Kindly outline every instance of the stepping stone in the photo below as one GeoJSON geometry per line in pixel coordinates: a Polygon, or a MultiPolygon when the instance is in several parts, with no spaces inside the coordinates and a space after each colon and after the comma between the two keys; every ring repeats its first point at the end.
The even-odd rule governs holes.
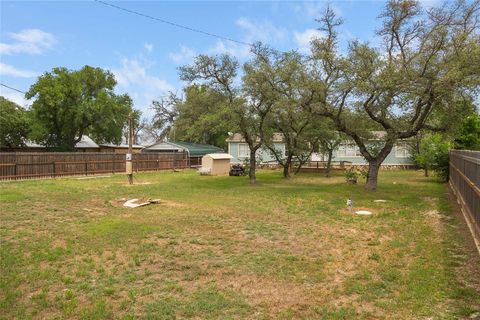
{"type": "Polygon", "coordinates": [[[371,215],[372,213],[372,212],[364,210],[362,210],[354,212],[359,215],[371,215]]]}

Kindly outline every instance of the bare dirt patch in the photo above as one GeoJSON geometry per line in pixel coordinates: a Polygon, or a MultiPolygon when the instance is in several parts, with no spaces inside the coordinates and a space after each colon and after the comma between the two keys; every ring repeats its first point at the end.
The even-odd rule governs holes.
{"type": "Polygon", "coordinates": [[[138,186],[149,185],[153,183],[151,182],[134,182],[133,184],[129,184],[124,182],[119,183],[123,185],[126,187],[133,187],[138,186]]]}
{"type": "Polygon", "coordinates": [[[343,214],[358,216],[363,216],[355,213],[358,211],[367,211],[371,212],[371,215],[373,215],[377,214],[377,209],[375,209],[364,207],[353,207],[352,211],[349,211],[348,207],[340,211],[343,214]]]}

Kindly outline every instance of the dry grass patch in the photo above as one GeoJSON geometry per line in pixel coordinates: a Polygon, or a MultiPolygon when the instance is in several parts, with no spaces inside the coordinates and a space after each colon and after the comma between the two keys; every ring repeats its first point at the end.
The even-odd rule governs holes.
{"type": "Polygon", "coordinates": [[[406,319],[467,317],[480,309],[474,302],[480,298],[479,290],[467,286],[473,274],[464,265],[471,261],[458,235],[457,224],[445,200],[445,186],[411,171],[381,171],[379,190],[375,193],[365,193],[360,185],[348,186],[341,175],[328,178],[317,175],[302,175],[285,181],[277,171],[260,172],[257,186],[249,186],[246,178],[226,177],[200,177],[194,172],[186,172],[141,174],[139,180],[150,184],[137,184],[135,188],[126,188],[124,176],[85,180],[67,179],[34,181],[0,184],[1,287],[0,308],[6,318],[71,318],[84,319],[125,318],[266,319],[270,318],[377,319],[399,318],[406,319]],[[122,207],[121,198],[161,198],[160,204],[131,209],[122,207]],[[375,213],[367,217],[347,213],[345,200],[353,196],[356,210],[363,208],[375,213]],[[374,199],[386,199],[386,203],[373,203],[374,199]]]}

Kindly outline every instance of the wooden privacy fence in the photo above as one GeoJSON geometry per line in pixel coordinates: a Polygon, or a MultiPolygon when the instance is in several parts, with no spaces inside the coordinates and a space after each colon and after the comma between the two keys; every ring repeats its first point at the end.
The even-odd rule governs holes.
{"type": "MultiPolygon", "coordinates": [[[[0,153],[0,180],[16,180],[21,179],[44,178],[78,175],[88,175],[112,173],[124,173],[126,169],[125,166],[125,154],[112,153],[48,152],[40,153],[0,153]]],[[[133,170],[137,172],[140,171],[150,171],[189,168],[189,163],[188,158],[186,153],[141,153],[137,154],[133,154],[133,170]]]]}
{"type": "Polygon", "coordinates": [[[454,191],[469,221],[471,231],[476,239],[480,239],[480,151],[455,150],[451,150],[449,154],[449,175],[450,185],[454,191]]]}

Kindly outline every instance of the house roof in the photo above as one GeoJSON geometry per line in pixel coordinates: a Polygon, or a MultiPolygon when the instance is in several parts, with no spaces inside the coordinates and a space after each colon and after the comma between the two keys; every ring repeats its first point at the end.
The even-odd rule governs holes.
{"type": "Polygon", "coordinates": [[[173,144],[169,142],[160,142],[145,147],[145,150],[158,151],[173,151],[180,152],[184,151],[184,148],[181,147],[173,144]]]}
{"type": "Polygon", "coordinates": [[[202,156],[206,154],[213,153],[222,153],[225,151],[224,150],[218,147],[211,145],[204,144],[200,144],[188,142],[182,142],[174,141],[176,142],[171,142],[188,150],[190,156],[202,156]]]}
{"type": "Polygon", "coordinates": [[[204,155],[210,157],[213,159],[233,159],[233,156],[229,155],[231,154],[223,153],[212,153],[214,154],[210,154],[204,155]]]}
{"type": "Polygon", "coordinates": [[[46,148],[45,146],[38,144],[29,140],[28,139],[25,143],[25,146],[29,148],[46,148]]]}
{"type": "Polygon", "coordinates": [[[211,153],[224,153],[223,149],[212,145],[200,144],[188,142],[182,142],[177,141],[173,142],[163,142],[155,144],[146,148],[146,150],[165,151],[179,151],[177,152],[187,151],[190,156],[202,156],[211,153]]]}
{"type": "MultiPolygon", "coordinates": [[[[110,143],[106,144],[100,144],[101,147],[113,148],[128,149],[128,144],[119,144],[117,145],[110,143]]],[[[132,148],[136,149],[140,149],[145,148],[144,146],[135,144],[132,144],[132,148]]]]}
{"type": "MultiPolygon", "coordinates": [[[[244,139],[242,134],[238,133],[234,133],[233,135],[229,136],[230,137],[225,140],[228,142],[245,142],[245,139],[244,139]]],[[[275,142],[282,142],[284,141],[283,137],[284,138],[282,133],[273,133],[272,137],[272,141],[275,142]]]]}
{"type": "MultiPolygon", "coordinates": [[[[83,135],[81,139],[77,144],[76,142],[75,148],[79,149],[80,148],[99,148],[99,145],[94,142],[89,136],[85,135],[83,135]]],[[[25,141],[25,146],[28,148],[46,148],[46,146],[38,144],[29,140],[25,141]]]]}
{"type": "Polygon", "coordinates": [[[94,142],[89,136],[85,135],[83,135],[81,139],[77,144],[76,142],[75,148],[99,148],[99,145],[94,142]]]}

